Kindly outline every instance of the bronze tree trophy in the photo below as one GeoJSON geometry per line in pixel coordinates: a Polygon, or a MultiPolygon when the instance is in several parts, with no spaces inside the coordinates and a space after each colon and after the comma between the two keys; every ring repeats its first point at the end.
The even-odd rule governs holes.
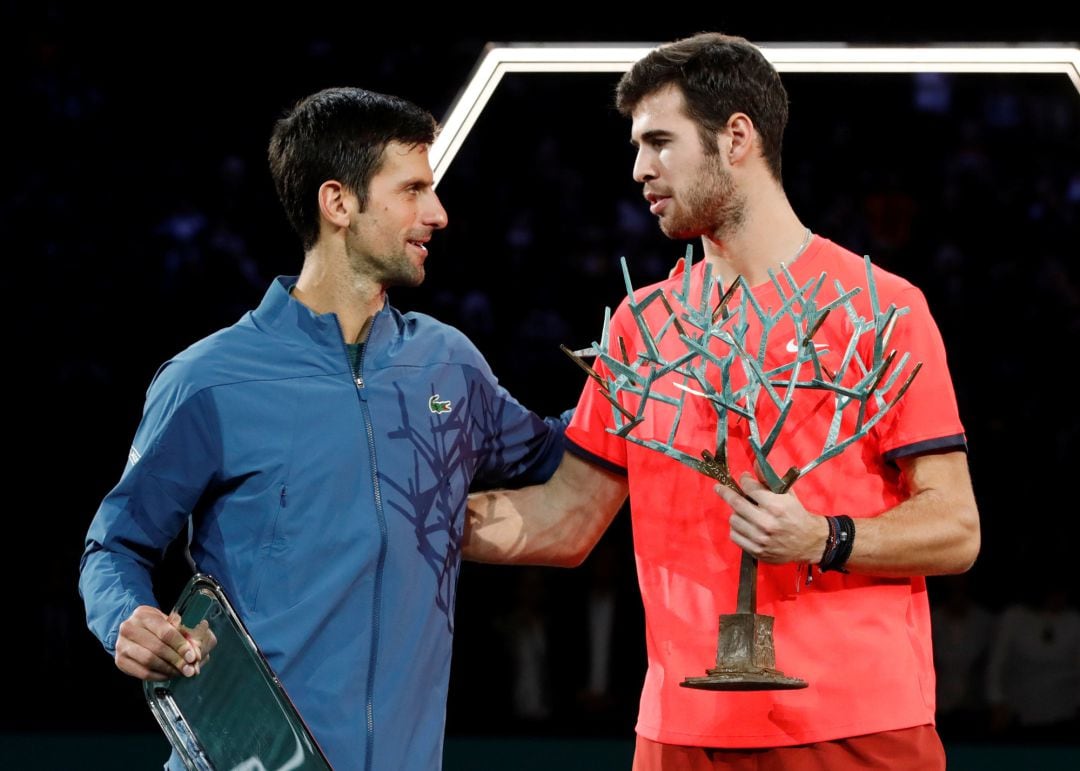
{"type": "MultiPolygon", "coordinates": [[[[909,354],[886,350],[894,325],[908,308],[880,308],[869,257],[865,257],[866,289],[870,294],[871,319],[859,316],[851,301],[864,287],[847,290],[834,281],[835,298],[818,305],[828,278],[824,273],[799,286],[785,265],[769,275],[781,303],[778,309],[760,307],[741,275],[723,292],[707,263],[700,297],[691,297],[690,267],[692,247],[687,247],[681,291],[658,289],[636,301],[625,259],[621,262],[630,311],[641,334],[643,350],[629,354],[624,339],[610,340],[610,309],[606,310],[601,340],[590,349],[575,352],[561,346],[597,383],[604,397],[612,404],[615,427],[610,430],[626,440],[660,452],[716,480],[751,500],[729,472],[727,457],[730,416],[749,422],[749,448],[766,486],[775,493],[785,493],[797,479],[859,440],[898,402],[922,365],[915,364],[890,400],[886,398],[908,364],[909,354]],[[834,413],[820,453],[800,467],[791,467],[781,477],[767,459],[780,435],[797,391],[807,389],[828,393],[834,413]],[[704,449],[698,458],[672,446],[688,397],[708,400],[717,416],[716,447],[704,449]],[[833,311],[847,314],[852,329],[836,372],[823,365],[813,337],[833,311]],[[634,435],[651,403],[664,403],[677,408],[668,442],[634,435]],[[796,347],[793,360],[766,370],[767,336],[782,323],[788,331],[794,323],[796,347]],[[757,405],[767,399],[778,416],[772,426],[759,426],[757,405]],[[654,303],[662,304],[661,324],[650,329],[643,312],[654,303]],[[653,387],[662,378],[676,378],[677,397],[653,387]],[[758,320],[762,332],[753,347],[747,339],[749,318],[758,320]],[[854,429],[841,436],[844,410],[855,410],[854,429]],[[591,354],[603,362],[607,372],[602,376],[582,358],[591,354]],[[733,389],[731,372],[740,366],[747,383],[733,389]],[[637,407],[630,411],[619,398],[622,394],[633,395],[637,407]],[[672,351],[671,336],[677,339],[677,356],[665,356],[660,349],[672,351]],[[706,367],[721,374],[718,383],[706,378],[706,367]],[[710,300],[719,294],[715,307],[710,300]]],[[[736,612],[720,615],[716,664],[702,676],[684,678],[682,687],[729,691],[797,689],[807,687],[805,681],[776,670],[772,616],[756,613],[757,559],[742,552],[736,612]]]]}

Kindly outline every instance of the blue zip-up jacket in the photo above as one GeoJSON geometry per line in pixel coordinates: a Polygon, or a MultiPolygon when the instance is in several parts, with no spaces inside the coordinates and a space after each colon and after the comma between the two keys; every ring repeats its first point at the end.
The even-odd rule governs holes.
{"type": "Polygon", "coordinates": [[[336,771],[441,768],[455,600],[466,497],[474,478],[490,484],[527,484],[546,480],[561,460],[563,423],[530,413],[499,386],[483,357],[461,332],[421,313],[401,314],[387,304],[374,318],[355,379],[335,314],[316,314],[289,295],[295,277],[278,277],[258,307],[234,325],[201,340],[162,366],[151,383],[125,471],[97,512],[88,531],[79,579],[90,628],[113,654],[120,624],[140,604],[156,605],[149,571],[191,519],[190,553],[198,570],[219,580],[336,771]]]}

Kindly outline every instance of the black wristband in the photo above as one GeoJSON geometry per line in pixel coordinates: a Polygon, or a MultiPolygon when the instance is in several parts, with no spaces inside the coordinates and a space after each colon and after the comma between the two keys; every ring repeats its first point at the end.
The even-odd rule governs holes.
{"type": "Polygon", "coordinates": [[[829,525],[829,533],[819,566],[822,572],[833,570],[845,573],[849,572],[843,567],[851,553],[855,535],[854,521],[851,517],[844,515],[826,517],[829,525]]]}
{"type": "Polygon", "coordinates": [[[822,555],[819,561],[819,566],[823,566],[829,564],[832,560],[838,545],[838,524],[835,517],[831,516],[826,516],[825,518],[829,529],[822,555]]]}

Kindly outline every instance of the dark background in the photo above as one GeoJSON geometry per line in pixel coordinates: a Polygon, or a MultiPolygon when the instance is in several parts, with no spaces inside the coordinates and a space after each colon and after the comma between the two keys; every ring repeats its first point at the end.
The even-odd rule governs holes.
{"type": "MultiPolygon", "coordinates": [[[[6,530],[9,574],[19,577],[8,664],[33,678],[30,686],[4,689],[2,728],[11,731],[157,731],[137,683],[120,675],[86,629],[75,582],[84,533],[98,503],[119,476],[153,371],[170,355],[255,306],[273,275],[298,272],[302,255],[274,196],[264,154],[273,121],[298,98],[327,86],[354,85],[405,96],[443,118],[488,41],[658,43],[707,28],[742,35],[758,43],[820,41],[873,44],[1027,42],[1077,44],[1079,26],[1026,4],[1023,13],[945,22],[909,10],[841,20],[762,9],[653,20],[622,9],[589,22],[555,6],[521,8],[522,21],[472,19],[464,29],[458,15],[304,7],[304,18],[187,4],[136,12],[0,2],[0,53],[7,95],[0,223],[6,247],[8,414],[10,458],[6,530]],[[94,708],[73,709],[56,697],[74,685],[94,695],[94,708]]],[[[937,77],[785,74],[793,114],[784,147],[785,185],[806,225],[923,286],[946,337],[983,521],[983,551],[966,585],[972,599],[995,613],[1015,601],[1037,601],[1046,585],[1069,587],[1073,508],[1066,505],[1078,429],[1068,365],[1077,342],[1080,223],[1080,94],[1065,76],[965,75],[937,77]]],[[[615,75],[507,76],[438,188],[451,222],[434,240],[424,287],[391,293],[395,306],[428,312],[467,331],[506,386],[536,411],[551,415],[575,403],[583,378],[556,346],[584,347],[599,334],[603,310],[625,294],[617,260],[626,255],[637,286],[662,277],[686,246],[661,237],[630,175],[629,125],[611,107],[615,75]]],[[[449,735],[548,734],[630,737],[645,655],[626,512],[580,571],[465,566],[462,574],[448,720],[449,735]],[[528,717],[513,710],[513,638],[532,623],[545,630],[547,713],[528,717]],[[609,586],[617,607],[608,690],[597,694],[587,688],[586,598],[609,586]]],[[[161,600],[169,606],[183,579],[175,559],[162,570],[161,600]]],[[[985,724],[975,738],[998,740],[985,724]]]]}

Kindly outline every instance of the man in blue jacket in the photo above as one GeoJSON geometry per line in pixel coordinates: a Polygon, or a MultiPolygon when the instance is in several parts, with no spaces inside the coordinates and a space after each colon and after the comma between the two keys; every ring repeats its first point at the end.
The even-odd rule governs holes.
{"type": "Polygon", "coordinates": [[[387,288],[421,283],[431,235],[448,221],[434,188],[428,153],[437,128],[432,115],[401,99],[353,88],[323,90],[301,101],[274,129],[268,153],[275,186],[306,253],[300,276],[275,279],[259,306],[234,324],[194,344],[162,366],[151,383],[126,468],[89,525],[79,581],[90,627],[123,672],[146,681],[197,676],[206,651],[179,631],[155,602],[150,573],[174,538],[189,526],[189,552],[197,569],[219,580],[336,771],[351,769],[438,769],[440,763],[466,495],[474,479],[495,485],[535,483],[549,478],[562,457],[562,422],[538,418],[501,389],[481,354],[459,331],[420,313],[401,314],[387,302],[387,288]]]}

